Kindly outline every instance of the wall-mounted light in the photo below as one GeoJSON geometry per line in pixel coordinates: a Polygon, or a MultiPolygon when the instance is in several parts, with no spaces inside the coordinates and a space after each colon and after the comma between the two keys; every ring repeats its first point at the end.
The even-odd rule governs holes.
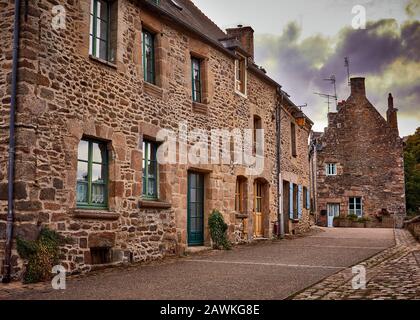
{"type": "Polygon", "coordinates": [[[303,112],[301,111],[300,111],[296,114],[295,119],[296,117],[296,122],[300,127],[304,127],[306,124],[306,118],[303,112]]]}

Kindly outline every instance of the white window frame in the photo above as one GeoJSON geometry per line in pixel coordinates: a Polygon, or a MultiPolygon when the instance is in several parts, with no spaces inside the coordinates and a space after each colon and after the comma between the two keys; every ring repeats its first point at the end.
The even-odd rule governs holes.
{"type": "Polygon", "coordinates": [[[337,176],[337,164],[335,163],[327,163],[325,167],[326,172],[326,176],[337,176]]]}
{"type": "Polygon", "coordinates": [[[363,198],[361,197],[350,197],[349,200],[348,213],[349,215],[353,214],[358,216],[360,218],[364,217],[363,216],[363,198]],[[360,209],[357,208],[357,199],[360,199],[360,209]],[[350,206],[353,202],[354,208],[355,209],[350,209],[350,206]]]}
{"type": "Polygon", "coordinates": [[[245,98],[247,98],[247,66],[248,66],[246,57],[238,53],[235,54],[240,58],[235,59],[235,93],[245,98]],[[245,61],[244,62],[244,87],[244,92],[242,92],[238,89],[238,85],[241,81],[237,77],[238,73],[238,69],[240,61],[241,60],[245,61]]]}

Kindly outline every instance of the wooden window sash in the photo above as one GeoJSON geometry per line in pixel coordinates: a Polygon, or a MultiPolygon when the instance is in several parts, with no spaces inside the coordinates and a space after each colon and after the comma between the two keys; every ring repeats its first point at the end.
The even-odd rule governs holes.
{"type": "Polygon", "coordinates": [[[77,208],[100,209],[104,209],[108,208],[108,152],[106,151],[102,160],[102,162],[93,161],[93,143],[106,147],[104,143],[92,140],[82,139],[82,141],[86,141],[88,144],[88,160],[83,160],[78,158],[78,162],[87,163],[88,171],[88,182],[77,182],[77,185],[82,184],[87,184],[87,202],[77,202],[77,208]],[[92,203],[92,197],[93,189],[91,188],[95,185],[102,185],[104,188],[104,203],[102,204],[92,203]],[[92,169],[94,164],[102,166],[104,173],[103,182],[99,183],[98,182],[92,183],[92,169]]]}

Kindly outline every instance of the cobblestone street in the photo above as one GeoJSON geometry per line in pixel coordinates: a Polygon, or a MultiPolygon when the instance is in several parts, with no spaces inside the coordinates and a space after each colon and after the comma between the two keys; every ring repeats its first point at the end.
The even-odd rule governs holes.
{"type": "Polygon", "coordinates": [[[227,300],[336,299],[419,299],[420,270],[418,266],[420,247],[407,231],[397,229],[394,235],[393,229],[336,229],[318,229],[309,236],[279,241],[269,241],[247,246],[241,246],[227,252],[213,251],[178,259],[173,258],[151,264],[104,270],[81,276],[72,276],[67,279],[67,289],[59,291],[52,289],[50,284],[24,285],[17,283],[7,285],[0,285],[0,299],[46,300],[57,299],[69,299],[88,300],[92,299],[187,300],[193,299],[204,300],[227,300]],[[351,266],[362,265],[367,268],[367,290],[353,290],[351,286],[352,272],[351,266]]]}
{"type": "Polygon", "coordinates": [[[388,249],[381,253],[367,260],[359,265],[366,267],[367,275],[366,282],[367,280],[366,289],[353,290],[352,285],[352,278],[353,280],[352,268],[341,271],[325,279],[324,280],[292,297],[294,300],[314,300],[318,299],[325,300],[405,300],[420,299],[420,246],[407,230],[395,230],[396,246],[388,249]]]}

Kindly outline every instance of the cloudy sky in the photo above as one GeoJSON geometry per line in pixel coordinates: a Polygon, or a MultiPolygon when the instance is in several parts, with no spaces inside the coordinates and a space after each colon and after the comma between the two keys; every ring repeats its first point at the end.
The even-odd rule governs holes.
{"type": "Polygon", "coordinates": [[[298,0],[193,0],[195,4],[223,29],[240,24],[253,26],[255,33],[255,57],[256,63],[265,67],[270,75],[280,83],[296,104],[301,105],[308,103],[308,108],[304,110],[315,122],[315,130],[320,131],[326,126],[327,108],[326,99],[316,96],[313,92],[333,93],[332,85],[322,80],[334,74],[337,79],[338,100],[348,99],[349,91],[347,84],[347,72],[344,66],[344,57],[348,56],[350,60],[351,76],[366,76],[367,96],[384,116],[387,105],[387,94],[393,92],[396,107],[400,109],[399,116],[400,133],[403,136],[413,133],[420,124],[420,0],[318,0],[314,1],[298,0]],[[352,8],[358,4],[366,8],[367,30],[353,30],[352,25],[353,17],[352,8]]]}

